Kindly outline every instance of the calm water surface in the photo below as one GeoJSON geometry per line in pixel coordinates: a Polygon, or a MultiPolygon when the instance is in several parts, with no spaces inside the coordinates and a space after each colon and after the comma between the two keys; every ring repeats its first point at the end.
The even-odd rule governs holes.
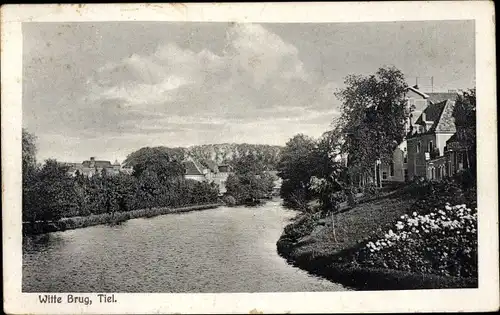
{"type": "Polygon", "coordinates": [[[48,234],[27,239],[23,247],[23,292],[29,292],[231,292],[312,291],[332,291],[345,290],[341,285],[316,277],[289,265],[276,253],[276,243],[285,226],[296,213],[282,207],[279,201],[273,201],[256,208],[237,207],[233,208],[224,207],[202,211],[130,220],[118,226],[98,226],[48,234]]]}

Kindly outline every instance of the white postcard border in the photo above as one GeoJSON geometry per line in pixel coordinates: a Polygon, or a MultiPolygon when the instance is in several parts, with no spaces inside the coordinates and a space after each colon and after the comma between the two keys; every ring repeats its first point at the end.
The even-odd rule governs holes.
{"type": "MultiPolygon", "coordinates": [[[[493,3],[484,1],[445,2],[334,3],[242,4],[169,4],[17,5],[2,6],[2,49],[1,62],[2,104],[1,110],[2,152],[2,184],[3,202],[2,206],[4,275],[4,312],[9,313],[50,314],[83,313],[89,314],[104,313],[249,313],[382,312],[405,312],[472,311],[495,310],[499,306],[498,269],[498,211],[497,180],[496,91],[494,19],[493,3]],[[302,22],[306,23],[327,22],[454,20],[475,19],[476,35],[476,80],[478,103],[478,141],[479,271],[479,289],[469,289],[359,292],[182,294],[116,294],[117,304],[94,304],[90,306],[63,304],[40,304],[36,293],[21,293],[22,240],[21,233],[21,175],[22,45],[21,22],[106,21],[204,21],[265,22],[302,22]]],[[[89,294],[74,294],[97,299],[97,292],[89,294]]]]}

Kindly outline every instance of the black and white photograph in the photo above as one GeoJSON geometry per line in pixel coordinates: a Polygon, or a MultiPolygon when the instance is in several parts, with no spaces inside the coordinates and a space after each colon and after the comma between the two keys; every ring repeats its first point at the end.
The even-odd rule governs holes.
{"type": "MultiPolygon", "coordinates": [[[[8,235],[18,235],[15,280],[19,281],[16,295],[29,295],[30,313],[53,313],[58,307],[80,313],[122,312],[128,299],[142,293],[183,295],[239,293],[321,294],[325,306],[337,293],[360,303],[362,294],[373,292],[467,292],[486,288],[479,275],[498,282],[497,242],[490,239],[498,232],[496,177],[496,103],[493,44],[488,45],[491,68],[479,70],[478,42],[494,32],[456,6],[463,18],[332,21],[214,20],[188,19],[188,3],[155,8],[183,15],[184,20],[94,19],[24,20],[18,24],[19,108],[4,102],[4,94],[9,94],[2,71],[2,113],[7,106],[16,113],[16,154],[18,210],[3,209],[15,217],[17,227],[8,235]]],[[[259,307],[240,309],[234,305],[228,313],[269,313],[277,309],[259,307]]],[[[498,287],[483,297],[490,302],[476,307],[498,307],[498,287]]],[[[182,313],[217,311],[214,305],[189,309],[184,305],[182,313]]],[[[80,6],[64,8],[84,15],[100,8],[80,6]]],[[[14,133],[7,122],[2,114],[2,134],[14,133]]],[[[2,165],[9,164],[8,148],[2,145],[2,165]]],[[[493,16],[493,6],[479,0],[484,12],[493,16]]],[[[137,305],[135,312],[154,311],[153,305],[137,305]]],[[[281,311],[295,313],[302,310],[286,308],[286,294],[281,311]]],[[[323,311],[343,312],[339,305],[323,311]]],[[[162,312],[177,312],[171,303],[162,312]]],[[[2,69],[9,62],[2,51],[2,69]]],[[[6,256],[4,222],[4,261],[6,256]]]]}

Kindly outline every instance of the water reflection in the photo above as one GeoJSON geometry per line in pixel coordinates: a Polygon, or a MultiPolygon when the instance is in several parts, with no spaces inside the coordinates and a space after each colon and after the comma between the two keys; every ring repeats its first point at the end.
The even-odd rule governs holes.
{"type": "Polygon", "coordinates": [[[38,236],[26,241],[23,253],[23,291],[32,292],[46,291],[51,292],[257,292],[288,291],[320,291],[343,290],[342,286],[310,275],[287,264],[276,252],[276,243],[285,225],[296,214],[281,207],[275,200],[259,207],[251,208],[240,207],[232,208],[223,207],[209,210],[130,220],[118,226],[99,226],[38,236]]]}

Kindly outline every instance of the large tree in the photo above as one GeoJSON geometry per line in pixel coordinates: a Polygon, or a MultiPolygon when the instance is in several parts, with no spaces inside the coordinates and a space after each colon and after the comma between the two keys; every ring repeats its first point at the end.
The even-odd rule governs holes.
{"type": "Polygon", "coordinates": [[[336,93],[337,98],[342,102],[340,117],[335,121],[337,131],[341,136],[343,141],[341,151],[348,154],[348,166],[351,172],[357,174],[373,174],[376,161],[389,162],[396,147],[405,137],[405,123],[409,114],[405,97],[407,86],[403,73],[394,67],[382,67],[375,74],[366,76],[358,75],[349,75],[345,80],[345,87],[336,93]]]}
{"type": "Polygon", "coordinates": [[[243,203],[260,199],[271,193],[273,186],[273,180],[272,176],[266,173],[266,167],[261,159],[252,153],[233,159],[234,173],[228,176],[226,184],[227,193],[235,198],[238,203],[243,203]]]}
{"type": "Polygon", "coordinates": [[[36,137],[23,128],[22,131],[22,190],[23,194],[22,198],[23,214],[23,220],[28,221],[34,221],[42,215],[38,211],[38,205],[39,201],[36,193],[37,187],[36,151],[36,137]]]}
{"type": "Polygon", "coordinates": [[[140,178],[142,174],[146,171],[150,173],[155,173],[161,183],[166,183],[169,179],[181,177],[184,173],[184,168],[181,162],[184,156],[182,149],[176,148],[172,149],[164,147],[158,147],[152,148],[146,147],[130,154],[125,161],[125,164],[133,167],[134,171],[133,175],[137,178],[140,178]]]}
{"type": "Polygon", "coordinates": [[[280,160],[278,166],[278,175],[283,179],[280,194],[287,206],[295,208],[303,208],[310,198],[309,187],[310,179],[315,173],[315,169],[318,165],[316,153],[317,145],[314,139],[302,134],[297,134],[288,141],[282,151],[280,160]]]}
{"type": "Polygon", "coordinates": [[[43,221],[56,220],[66,215],[78,207],[78,203],[77,196],[74,190],[74,181],[67,173],[67,167],[63,166],[55,160],[49,159],[44,164],[34,175],[31,182],[27,183],[27,194],[22,197],[28,198],[23,204],[23,214],[25,220],[34,222],[39,220],[43,221]]]}
{"type": "Polygon", "coordinates": [[[22,132],[22,162],[23,174],[32,170],[36,167],[36,150],[37,152],[36,143],[36,138],[34,134],[30,133],[25,129],[23,127],[22,132]]]}

